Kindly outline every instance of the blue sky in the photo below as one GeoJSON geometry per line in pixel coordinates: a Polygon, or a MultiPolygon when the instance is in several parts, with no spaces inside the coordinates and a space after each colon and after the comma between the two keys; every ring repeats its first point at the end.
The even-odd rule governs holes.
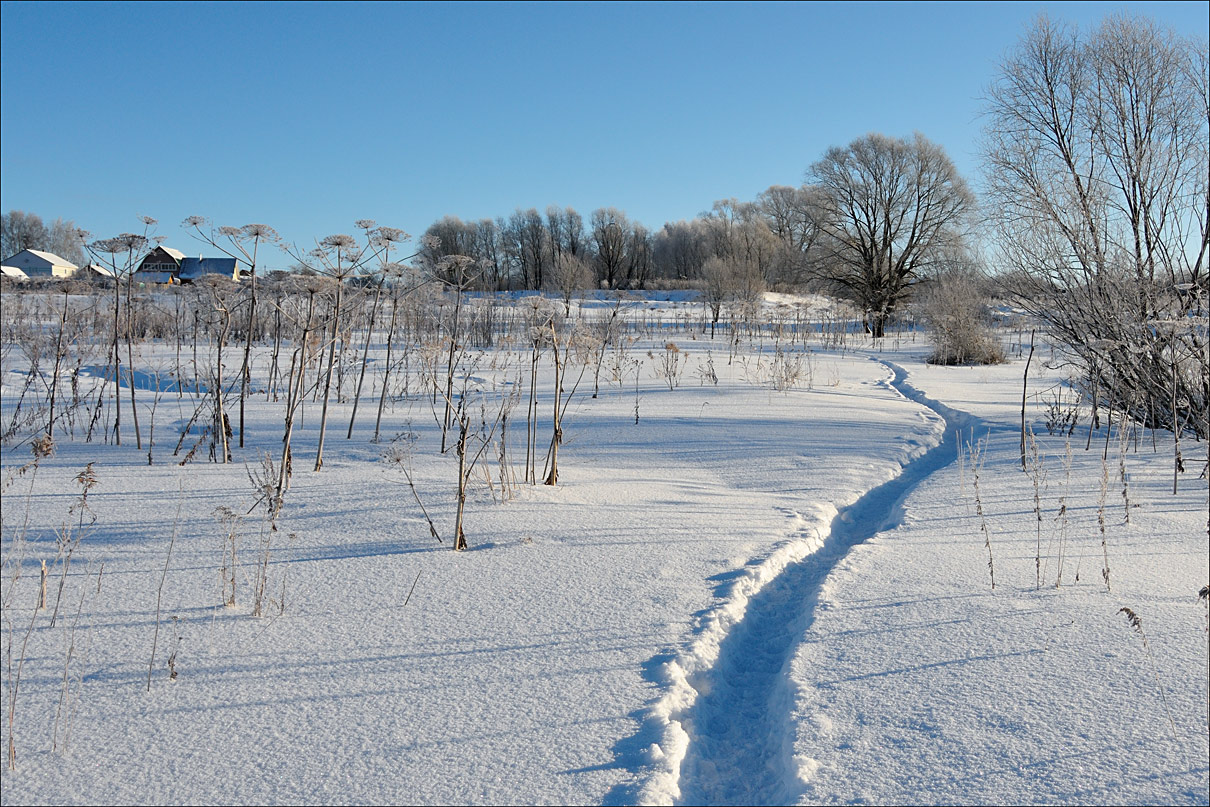
{"type": "Polygon", "coordinates": [[[901,136],[918,130],[942,145],[977,188],[980,96],[1001,58],[1039,11],[1089,27],[1110,12],[1144,13],[1188,36],[1206,37],[1210,3],[593,4],[64,4],[7,2],[2,4],[0,207],[70,219],[101,237],[137,229],[139,215],[155,216],[170,245],[195,248],[178,224],[188,214],[206,215],[219,224],[268,223],[301,245],[334,232],[350,232],[354,219],[369,218],[418,234],[443,214],[473,219],[553,204],[576,207],[585,217],[596,207],[616,206],[651,228],[693,216],[723,197],[750,199],[772,184],[796,184],[825,149],[872,131],[901,136]]]}

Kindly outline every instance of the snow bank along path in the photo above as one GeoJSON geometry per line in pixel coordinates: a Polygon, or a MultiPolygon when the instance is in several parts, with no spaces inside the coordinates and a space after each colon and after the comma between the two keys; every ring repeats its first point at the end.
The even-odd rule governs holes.
{"type": "Polygon", "coordinates": [[[899,524],[903,500],[921,481],[956,459],[959,432],[970,424],[972,417],[929,399],[907,383],[905,370],[887,361],[880,361],[893,375],[884,383],[938,415],[937,443],[909,460],[895,478],[870,490],[839,512],[833,504],[816,503],[788,515],[795,521],[795,535],[734,583],[728,596],[706,616],[699,635],[685,653],[665,665],[667,693],[653,706],[651,718],[661,724],[661,742],[649,750],[655,771],[639,795],[642,803],[778,804],[795,802],[803,792],[809,771],[800,770],[794,760],[794,688],[787,673],[797,645],[811,625],[821,585],[851,547],[899,524]]]}

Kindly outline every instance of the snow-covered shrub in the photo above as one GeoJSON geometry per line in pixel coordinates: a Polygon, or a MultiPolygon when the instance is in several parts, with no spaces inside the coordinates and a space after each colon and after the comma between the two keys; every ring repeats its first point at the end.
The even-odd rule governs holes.
{"type": "Polygon", "coordinates": [[[920,310],[936,347],[929,359],[930,363],[947,365],[958,364],[996,364],[1005,361],[1003,348],[992,330],[984,295],[976,278],[964,273],[953,273],[941,277],[929,284],[920,310]]]}

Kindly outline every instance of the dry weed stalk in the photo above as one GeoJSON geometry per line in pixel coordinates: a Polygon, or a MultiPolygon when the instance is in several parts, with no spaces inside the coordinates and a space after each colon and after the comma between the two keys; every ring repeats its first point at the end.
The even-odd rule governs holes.
{"type": "Polygon", "coordinates": [[[418,437],[415,433],[409,431],[396,436],[392,441],[392,445],[384,454],[384,458],[402,473],[429,527],[430,535],[442,544],[442,539],[426,509],[420,497],[411,472],[412,452],[412,445],[417,441],[418,437]]]}
{"type": "Polygon", "coordinates": [[[965,457],[964,444],[960,428],[956,433],[958,440],[958,446],[957,455],[959,471],[960,489],[960,494],[965,494],[965,457]]]}
{"type": "Polygon", "coordinates": [[[1035,559],[1036,581],[1036,590],[1040,590],[1042,574],[1041,561],[1041,540],[1042,522],[1041,493],[1046,480],[1046,475],[1043,458],[1039,449],[1038,442],[1032,428],[1027,427],[1024,433],[1026,444],[1026,452],[1025,457],[1033,488],[1033,498],[1036,529],[1036,550],[1035,559]]]}
{"type": "Polygon", "coordinates": [[[1160,693],[1164,708],[1172,733],[1174,741],[1179,744],[1176,728],[1164,689],[1159,680],[1157,666],[1146,635],[1142,627],[1141,618],[1138,614],[1128,607],[1119,608],[1119,613],[1124,615],[1130,625],[1140,637],[1147,657],[1149,661],[1157,689],[1160,693]]]}
{"type": "Polygon", "coordinates": [[[1125,458],[1128,447],[1130,432],[1127,427],[1128,421],[1124,412],[1119,430],[1118,474],[1121,487],[1121,495],[1123,499],[1124,511],[1124,519],[1126,524],[1130,524],[1130,515],[1131,505],[1129,494],[1128,476],[1125,458]]]}
{"type": "Polygon", "coordinates": [[[223,560],[220,569],[220,576],[222,587],[222,599],[225,606],[234,607],[236,603],[237,570],[238,566],[237,552],[238,530],[242,516],[224,505],[215,509],[214,514],[223,524],[225,528],[222,553],[223,560]]]}
{"type": "Polygon", "coordinates": [[[162,593],[179,527],[181,509],[183,505],[183,483],[181,483],[177,508],[164,567],[157,591],[155,626],[153,637],[153,642],[149,662],[146,691],[150,691],[152,671],[158,643],[162,597],[162,593]]]}
{"type": "Polygon", "coordinates": [[[1065,452],[1063,465],[1064,469],[1064,481],[1063,492],[1059,499],[1059,509],[1056,518],[1060,525],[1058,560],[1058,568],[1056,576],[1055,588],[1060,587],[1064,568],[1066,539],[1068,523],[1068,511],[1067,500],[1070,490],[1072,464],[1073,460],[1073,452],[1069,433],[1065,441],[1065,452]]]}
{"type": "Polygon", "coordinates": [[[175,681],[178,675],[176,667],[176,660],[183,637],[181,627],[183,620],[175,614],[170,617],[173,628],[173,633],[174,639],[171,653],[166,664],[169,674],[170,680],[175,681]]]}
{"type": "Polygon", "coordinates": [[[657,358],[652,352],[648,351],[648,357],[656,361],[653,367],[655,377],[662,380],[667,384],[670,391],[679,385],[679,381],[684,369],[686,361],[686,356],[673,341],[665,343],[663,351],[657,358]]]}
{"type": "Polygon", "coordinates": [[[1107,553],[1107,541],[1105,517],[1105,508],[1109,482],[1108,467],[1106,460],[1103,456],[1098,502],[1098,524],[1101,540],[1101,547],[1103,551],[1103,563],[1102,576],[1108,591],[1111,591],[1109,563],[1107,553]]]}
{"type": "MultiPolygon", "coordinates": [[[[68,518],[76,514],[79,523],[73,528],[67,520],[56,533],[57,552],[54,564],[60,566],[60,578],[57,590],[56,600],[49,626],[53,628],[57,619],[68,571],[75,553],[83,539],[96,521],[96,517],[88,503],[89,492],[99,483],[93,467],[94,463],[90,463],[74,479],[81,487],[80,497],[69,507],[68,518]],[[89,519],[86,525],[84,520],[86,513],[89,519]]],[[[45,573],[43,579],[42,604],[45,605],[45,573]]]]}
{"type": "Polygon", "coordinates": [[[988,564],[991,588],[994,592],[995,587],[994,568],[994,561],[990,539],[990,532],[987,522],[981,498],[980,476],[986,446],[987,436],[982,441],[968,442],[967,447],[970,461],[977,514],[980,520],[980,527],[985,539],[985,545],[988,555],[988,564]]]}
{"type": "Polygon", "coordinates": [[[711,352],[707,351],[705,362],[700,364],[695,371],[701,386],[708,382],[715,386],[718,384],[718,377],[715,369],[711,352]]]}
{"type": "MultiPolygon", "coordinates": [[[[69,745],[71,728],[78,709],[84,674],[92,638],[86,633],[84,647],[78,654],[76,638],[85,600],[91,586],[86,584],[91,580],[91,573],[85,573],[85,584],[81,590],[77,610],[65,636],[64,667],[59,700],[56,710],[52,742],[52,751],[66,754],[69,745]],[[60,749],[60,732],[62,732],[62,744],[60,749]],[[73,681],[73,661],[75,673],[73,681]]],[[[94,603],[100,592],[100,570],[97,576],[97,585],[93,594],[94,603]]]]}
{"type": "MultiPolygon", "coordinates": [[[[1210,583],[1199,590],[1198,597],[1203,606],[1204,612],[1204,633],[1206,638],[1210,640],[1210,583]]],[[[1204,679],[1207,683],[1208,688],[1210,688],[1210,645],[1204,641],[1203,645],[1206,649],[1206,674],[1204,679]]],[[[1207,713],[1207,740],[1210,744],[1210,697],[1206,699],[1207,713]]]]}

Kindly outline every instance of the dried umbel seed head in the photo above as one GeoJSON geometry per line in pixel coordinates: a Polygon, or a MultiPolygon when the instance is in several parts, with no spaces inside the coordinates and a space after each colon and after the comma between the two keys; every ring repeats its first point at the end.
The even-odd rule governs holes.
{"type": "Polygon", "coordinates": [[[51,434],[45,433],[34,439],[31,445],[31,449],[33,454],[36,459],[40,459],[49,457],[53,455],[55,450],[55,445],[54,440],[51,434]]]}
{"type": "Polygon", "coordinates": [[[1123,607],[1119,609],[1119,613],[1124,614],[1129,624],[1137,631],[1141,633],[1142,632],[1141,621],[1141,617],[1128,607],[1123,607]]]}

